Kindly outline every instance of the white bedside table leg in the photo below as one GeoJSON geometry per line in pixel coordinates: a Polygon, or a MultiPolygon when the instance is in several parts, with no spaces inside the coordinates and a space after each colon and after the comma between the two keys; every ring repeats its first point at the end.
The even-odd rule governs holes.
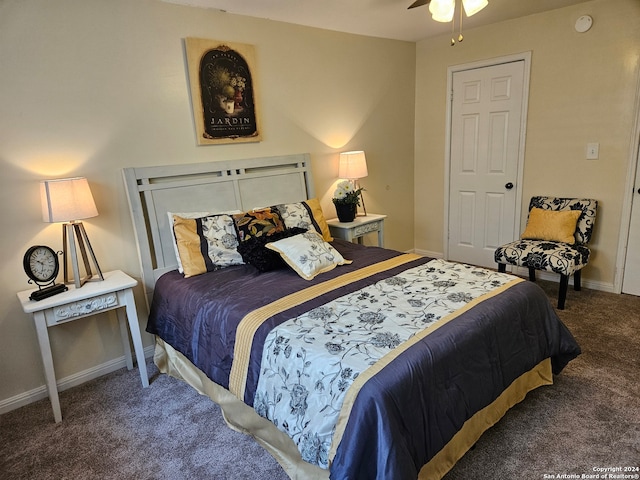
{"type": "Polygon", "coordinates": [[[118,293],[122,301],[126,306],[126,311],[129,328],[133,343],[139,370],[143,387],[148,387],[149,383],[144,354],[144,351],[141,339],[140,330],[132,289],[127,289],[118,293]]]}
{"type": "Polygon", "coordinates": [[[43,311],[33,312],[35,325],[43,363],[44,370],[47,389],[54,415],[54,419],[56,423],[61,422],[62,418],[52,356],[45,316],[43,311]]]}
{"type": "Polygon", "coordinates": [[[128,327],[125,313],[122,308],[117,308],[116,312],[119,324],[121,335],[125,356],[126,364],[128,370],[133,369],[133,364],[131,348],[130,344],[129,339],[128,327]]]}

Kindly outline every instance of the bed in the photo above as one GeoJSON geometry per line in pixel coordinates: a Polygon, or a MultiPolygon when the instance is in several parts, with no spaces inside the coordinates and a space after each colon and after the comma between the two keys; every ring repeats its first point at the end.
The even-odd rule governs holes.
{"type": "Polygon", "coordinates": [[[534,388],[553,383],[553,379],[581,350],[539,287],[509,274],[377,247],[369,247],[332,239],[313,189],[309,154],[286,156],[156,167],[128,168],[123,171],[141,263],[141,274],[150,313],[146,330],[156,336],[155,361],[161,371],[182,379],[220,405],[229,426],[253,436],[282,466],[291,478],[441,479],[482,434],[534,388]]]}

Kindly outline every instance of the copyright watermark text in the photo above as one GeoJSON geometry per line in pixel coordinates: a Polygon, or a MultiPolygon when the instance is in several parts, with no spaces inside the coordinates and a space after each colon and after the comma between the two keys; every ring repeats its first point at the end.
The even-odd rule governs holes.
{"type": "Polygon", "coordinates": [[[640,466],[594,466],[588,472],[580,473],[544,473],[541,478],[545,480],[584,479],[611,480],[625,479],[635,480],[640,479],[640,466]]]}

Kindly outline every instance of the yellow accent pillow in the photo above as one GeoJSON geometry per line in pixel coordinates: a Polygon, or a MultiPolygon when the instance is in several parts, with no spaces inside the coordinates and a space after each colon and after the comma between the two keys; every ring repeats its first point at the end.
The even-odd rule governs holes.
{"type": "Polygon", "coordinates": [[[573,210],[557,211],[542,209],[535,207],[531,209],[525,230],[521,236],[522,239],[530,239],[554,241],[562,242],[570,244],[574,244],[576,240],[574,236],[578,219],[583,211],[579,210],[573,210]]]}
{"type": "Polygon", "coordinates": [[[174,216],[174,223],[173,227],[176,240],[177,247],[180,257],[181,264],[186,277],[197,275],[207,271],[204,259],[200,249],[200,237],[197,232],[196,219],[186,219],[178,216],[174,216]]]}
{"type": "Polygon", "coordinates": [[[321,234],[324,240],[328,242],[333,240],[327,223],[322,210],[320,203],[317,198],[313,198],[305,201],[305,202],[310,208],[315,221],[316,221],[321,230],[321,234]]]}

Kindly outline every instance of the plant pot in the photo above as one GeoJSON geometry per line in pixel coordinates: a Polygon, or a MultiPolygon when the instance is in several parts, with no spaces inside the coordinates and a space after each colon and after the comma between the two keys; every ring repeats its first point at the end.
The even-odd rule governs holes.
{"type": "Polygon", "coordinates": [[[340,222],[351,222],[355,219],[357,211],[357,204],[345,204],[341,205],[335,205],[337,215],[340,222]]]}

